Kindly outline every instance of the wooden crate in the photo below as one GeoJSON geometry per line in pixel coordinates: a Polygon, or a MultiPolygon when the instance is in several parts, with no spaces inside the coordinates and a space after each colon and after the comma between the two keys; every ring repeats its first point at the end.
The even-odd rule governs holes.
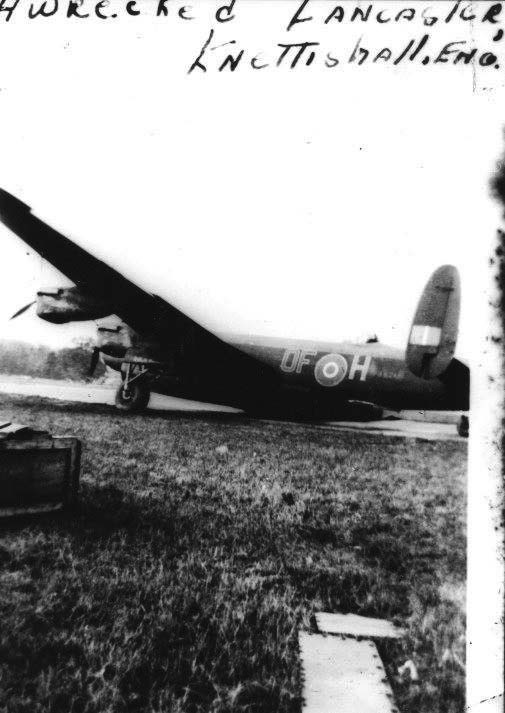
{"type": "Polygon", "coordinates": [[[36,434],[29,430],[22,433],[18,428],[18,433],[13,437],[0,438],[0,517],[56,510],[74,503],[77,499],[80,464],[81,445],[78,439],[70,437],[52,437],[48,434],[36,434]]]}

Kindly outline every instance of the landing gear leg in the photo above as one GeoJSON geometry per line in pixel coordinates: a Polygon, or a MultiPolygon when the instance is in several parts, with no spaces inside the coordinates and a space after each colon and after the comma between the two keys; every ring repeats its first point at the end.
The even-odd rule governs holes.
{"type": "Polygon", "coordinates": [[[123,380],[116,393],[115,402],[116,407],[120,410],[128,412],[135,413],[145,410],[149,401],[150,395],[150,390],[146,375],[147,369],[141,367],[138,369],[134,369],[131,364],[127,364],[123,380]]]}

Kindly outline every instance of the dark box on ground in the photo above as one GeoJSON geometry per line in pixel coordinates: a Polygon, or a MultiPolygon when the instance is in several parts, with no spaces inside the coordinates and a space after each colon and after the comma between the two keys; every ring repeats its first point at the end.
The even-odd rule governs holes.
{"type": "Polygon", "coordinates": [[[19,515],[57,510],[76,502],[78,493],[81,445],[77,438],[69,437],[54,437],[46,432],[36,431],[25,426],[9,423],[0,425],[0,517],[19,515]]]}

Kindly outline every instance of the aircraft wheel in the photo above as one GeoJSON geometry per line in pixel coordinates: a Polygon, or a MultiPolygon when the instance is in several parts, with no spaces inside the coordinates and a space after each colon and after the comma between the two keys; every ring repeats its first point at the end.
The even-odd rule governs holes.
{"type": "Polygon", "coordinates": [[[116,391],[115,404],[119,410],[135,413],[145,410],[149,401],[150,395],[150,390],[148,384],[141,379],[137,379],[126,386],[124,380],[116,391]]]}
{"type": "Polygon", "coordinates": [[[457,431],[460,436],[465,437],[469,437],[469,419],[467,415],[462,415],[458,421],[457,426],[457,431]]]}

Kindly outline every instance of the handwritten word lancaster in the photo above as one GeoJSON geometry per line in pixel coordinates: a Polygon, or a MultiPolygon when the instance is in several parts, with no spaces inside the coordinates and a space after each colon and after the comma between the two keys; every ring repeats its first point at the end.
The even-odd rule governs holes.
{"type": "Polygon", "coordinates": [[[382,26],[389,23],[414,22],[420,22],[425,26],[431,27],[437,23],[454,24],[459,21],[474,23],[488,23],[495,24],[499,22],[502,11],[503,2],[495,2],[483,3],[479,6],[470,0],[455,0],[449,5],[442,2],[430,6],[414,3],[410,7],[397,4],[370,3],[366,5],[362,3],[350,3],[319,5],[312,9],[312,0],[303,0],[296,11],[291,17],[287,25],[287,31],[291,30],[296,26],[309,23],[303,27],[311,27],[315,25],[326,25],[345,22],[356,23],[377,23],[382,26]]]}

